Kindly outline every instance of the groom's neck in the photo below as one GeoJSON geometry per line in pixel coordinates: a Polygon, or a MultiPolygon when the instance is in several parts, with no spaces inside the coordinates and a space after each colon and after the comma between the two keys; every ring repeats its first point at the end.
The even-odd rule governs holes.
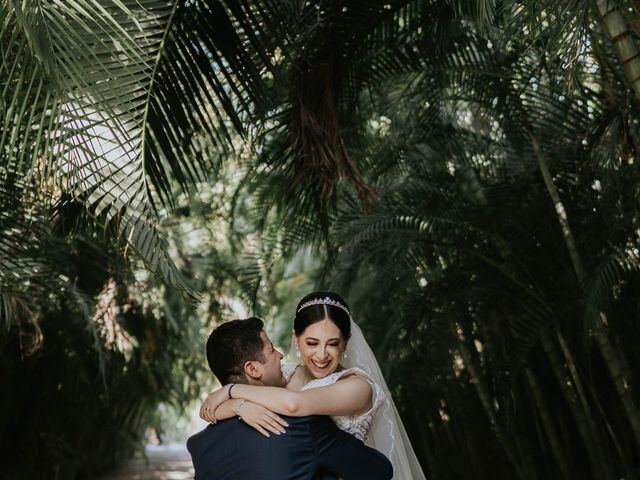
{"type": "Polygon", "coordinates": [[[280,384],[270,383],[266,383],[260,379],[249,378],[248,381],[242,383],[250,384],[248,385],[261,386],[280,387],[284,387],[285,383],[280,384]]]}
{"type": "Polygon", "coordinates": [[[266,386],[266,384],[262,381],[258,379],[251,378],[250,377],[246,383],[247,384],[257,386],[266,386]]]}
{"type": "Polygon", "coordinates": [[[247,376],[241,376],[243,377],[236,376],[229,378],[228,384],[229,383],[233,383],[249,385],[263,386],[266,384],[259,379],[258,379],[247,376]]]}

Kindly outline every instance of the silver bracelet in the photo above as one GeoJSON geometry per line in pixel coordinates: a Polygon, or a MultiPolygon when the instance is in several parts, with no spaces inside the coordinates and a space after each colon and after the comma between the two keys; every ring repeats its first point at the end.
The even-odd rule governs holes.
{"type": "Polygon", "coordinates": [[[247,400],[243,399],[242,399],[239,404],[235,410],[235,413],[238,419],[242,420],[242,418],[240,414],[240,409],[245,402],[247,400]]]}

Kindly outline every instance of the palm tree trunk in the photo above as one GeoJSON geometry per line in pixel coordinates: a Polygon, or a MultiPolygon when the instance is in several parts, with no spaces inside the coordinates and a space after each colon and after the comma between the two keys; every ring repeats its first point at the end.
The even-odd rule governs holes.
{"type": "Polygon", "coordinates": [[[433,443],[433,448],[436,461],[433,465],[429,466],[429,470],[432,476],[429,478],[446,478],[446,474],[451,471],[451,467],[446,460],[452,457],[451,452],[458,452],[458,447],[451,432],[449,422],[442,420],[441,416],[437,413],[439,408],[437,399],[435,407],[426,409],[424,413],[429,423],[432,427],[435,439],[433,443]]]}
{"type": "MultiPolygon", "coordinates": [[[[575,388],[583,408],[587,415],[589,426],[595,438],[599,445],[599,449],[603,451],[604,443],[602,439],[601,431],[597,426],[594,420],[594,415],[591,414],[592,410],[583,386],[568,345],[559,329],[556,326],[556,335],[565,358],[566,363],[574,382],[575,388]]],[[[610,432],[611,438],[615,446],[618,447],[618,442],[613,431],[609,429],[609,422],[604,411],[600,411],[600,417],[605,426],[610,432]]],[[[596,342],[600,340],[607,335],[599,321],[601,331],[594,335],[596,342]]],[[[592,397],[596,410],[600,404],[596,392],[592,392],[592,397]]],[[[608,476],[616,476],[607,462],[608,476]]]]}
{"type": "Polygon", "coordinates": [[[425,411],[427,407],[416,400],[414,396],[407,395],[405,398],[408,404],[411,405],[412,415],[416,422],[416,424],[422,427],[415,429],[419,439],[420,449],[413,449],[417,452],[418,450],[425,453],[427,464],[424,469],[426,476],[434,476],[437,463],[437,458],[428,433],[432,430],[428,427],[429,422],[426,416],[425,411]]]}
{"type": "Polygon", "coordinates": [[[541,388],[537,379],[529,367],[525,367],[524,370],[533,399],[539,413],[541,421],[553,455],[560,470],[563,478],[568,480],[573,478],[570,467],[566,461],[566,456],[560,442],[560,438],[548,408],[541,388]]]}
{"type": "MultiPolygon", "coordinates": [[[[440,422],[439,422],[442,426],[442,428],[449,444],[451,449],[457,449],[458,445],[455,437],[455,433],[452,430],[450,422],[450,419],[446,420],[443,418],[442,411],[439,411],[440,415],[440,422]]],[[[440,410],[440,407],[437,408],[440,410]]]]}
{"type": "Polygon", "coordinates": [[[533,457],[531,443],[529,437],[516,429],[512,427],[513,432],[512,436],[514,439],[515,446],[520,462],[520,466],[522,477],[523,479],[534,480],[538,478],[537,472],[538,470],[536,462],[533,457]]]}
{"type": "Polygon", "coordinates": [[[468,403],[465,402],[465,394],[464,389],[458,382],[454,382],[449,390],[451,392],[450,397],[450,401],[452,404],[452,411],[455,415],[456,422],[460,433],[460,441],[459,450],[463,452],[466,463],[464,470],[465,478],[470,478],[474,476],[478,478],[483,478],[485,467],[482,462],[482,458],[477,449],[474,443],[473,432],[469,432],[474,424],[472,419],[468,418],[469,414],[468,403]]]}
{"type": "Polygon", "coordinates": [[[553,202],[563,234],[564,240],[568,249],[570,257],[574,270],[579,282],[582,282],[585,276],[584,268],[576,244],[575,239],[571,230],[565,208],[558,191],[553,181],[550,171],[547,158],[542,153],[539,142],[533,133],[528,132],[529,137],[542,175],[549,194],[553,202]]]}
{"type": "Polygon", "coordinates": [[[593,433],[596,435],[597,429],[591,414],[591,408],[584,389],[581,377],[578,371],[569,348],[562,334],[557,326],[555,326],[554,331],[564,357],[566,366],[570,373],[577,397],[588,420],[589,426],[593,433]]]}
{"type": "Polygon", "coordinates": [[[596,6],[600,16],[600,20],[606,32],[612,43],[628,82],[638,98],[640,100],[640,52],[633,38],[633,34],[628,27],[620,11],[620,7],[615,0],[596,0],[596,6]]]}
{"type": "Polygon", "coordinates": [[[488,417],[497,439],[519,478],[526,479],[526,475],[521,466],[517,453],[513,447],[514,443],[503,429],[499,423],[494,408],[491,394],[485,377],[471,353],[471,347],[467,345],[470,341],[463,332],[456,331],[456,327],[461,328],[461,327],[452,322],[453,333],[457,338],[461,354],[468,372],[476,389],[479,398],[484,410],[488,417]]]}
{"type": "Polygon", "coordinates": [[[601,450],[598,442],[595,437],[595,432],[588,428],[589,422],[587,417],[590,413],[582,411],[576,400],[576,392],[571,388],[572,382],[567,378],[564,363],[550,334],[544,333],[541,337],[541,343],[549,361],[557,381],[564,396],[588,455],[592,467],[593,477],[597,479],[604,479],[609,478],[604,467],[605,459],[601,458],[601,450]]]}
{"type": "MultiPolygon", "coordinates": [[[[598,348],[607,350],[601,355],[611,375],[632,427],[636,441],[640,443],[640,426],[640,417],[628,391],[629,384],[625,384],[624,377],[622,373],[627,362],[623,352],[610,346],[610,342],[605,329],[600,321],[592,333],[598,348]]],[[[586,276],[584,266],[578,251],[574,237],[569,224],[565,209],[551,175],[546,157],[542,153],[537,139],[532,133],[528,132],[542,174],[548,191],[554,203],[565,241],[578,282],[582,283],[586,276]]],[[[569,352],[559,330],[556,326],[556,331],[566,357],[569,352]]],[[[571,370],[573,379],[578,380],[577,371],[571,370]]],[[[584,389],[580,389],[580,398],[584,400],[584,389]]],[[[588,410],[584,410],[592,424],[594,419],[588,414],[588,410]]],[[[567,357],[569,367],[573,367],[573,362],[567,357]]],[[[605,3],[609,0],[599,0],[599,3],[605,3]]],[[[635,58],[640,66],[640,57],[635,58]]],[[[577,382],[575,388],[580,388],[577,382]]]]}
{"type": "Polygon", "coordinates": [[[605,313],[601,313],[601,319],[597,322],[595,338],[603,359],[608,368],[628,419],[636,442],[636,449],[640,449],[640,413],[633,399],[631,387],[633,384],[632,372],[625,355],[620,349],[614,348],[605,329],[606,321],[605,313]]]}

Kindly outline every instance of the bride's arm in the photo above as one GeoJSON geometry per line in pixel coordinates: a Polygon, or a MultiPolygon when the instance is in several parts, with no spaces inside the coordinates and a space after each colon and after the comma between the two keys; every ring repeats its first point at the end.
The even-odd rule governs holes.
{"type": "Polygon", "coordinates": [[[232,399],[225,401],[207,415],[210,419],[204,418],[212,423],[222,420],[237,416],[241,418],[246,423],[257,430],[263,435],[269,437],[269,432],[276,434],[286,433],[284,427],[288,426],[287,422],[278,415],[261,405],[242,399],[232,399]]]}
{"type": "Polygon", "coordinates": [[[229,398],[229,390],[231,386],[231,395],[233,399],[241,398],[259,404],[276,413],[289,416],[324,415],[357,415],[368,411],[372,405],[372,387],[367,381],[355,375],[351,375],[327,386],[296,392],[277,387],[255,386],[241,384],[227,385],[208,396],[203,408],[207,407],[213,410],[223,401],[229,398]]]}

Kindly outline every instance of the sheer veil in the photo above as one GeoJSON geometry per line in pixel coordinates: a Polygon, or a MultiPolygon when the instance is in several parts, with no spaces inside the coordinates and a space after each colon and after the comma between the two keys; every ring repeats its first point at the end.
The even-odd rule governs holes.
{"type": "MultiPolygon", "coordinates": [[[[394,480],[427,480],[416,457],[377,361],[359,326],[351,318],[351,336],[346,349],[347,358],[342,360],[341,364],[346,368],[359,368],[367,373],[375,383],[379,385],[387,398],[375,415],[368,434],[366,444],[384,453],[394,466],[394,480]]],[[[293,341],[289,359],[295,359],[295,346],[293,341]]]]}
{"type": "Polygon", "coordinates": [[[385,454],[393,464],[394,470],[394,479],[401,480],[425,480],[425,476],[416,457],[377,361],[360,328],[355,322],[351,319],[351,336],[346,348],[347,358],[340,363],[346,368],[358,367],[363,370],[380,386],[387,398],[374,417],[366,443],[385,454]]]}

